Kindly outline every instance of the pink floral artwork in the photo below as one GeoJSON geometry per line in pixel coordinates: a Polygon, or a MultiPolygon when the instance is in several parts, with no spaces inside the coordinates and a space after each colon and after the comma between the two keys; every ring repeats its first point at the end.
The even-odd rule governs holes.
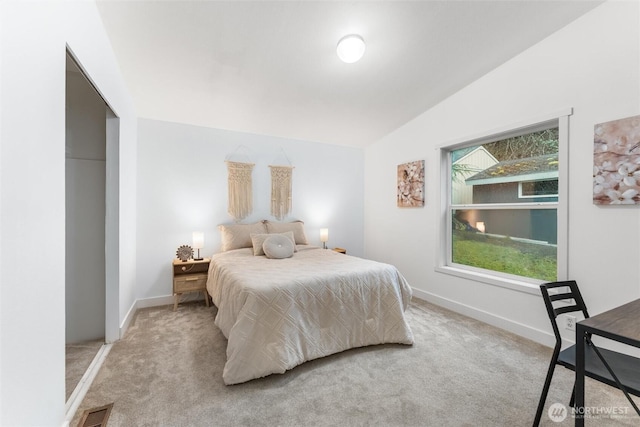
{"type": "Polygon", "coordinates": [[[397,207],[421,207],[425,205],[424,190],[424,160],[397,165],[397,207]]]}
{"type": "Polygon", "coordinates": [[[594,125],[594,155],[593,178],[593,203],[599,205],[640,204],[640,115],[594,125]]]}

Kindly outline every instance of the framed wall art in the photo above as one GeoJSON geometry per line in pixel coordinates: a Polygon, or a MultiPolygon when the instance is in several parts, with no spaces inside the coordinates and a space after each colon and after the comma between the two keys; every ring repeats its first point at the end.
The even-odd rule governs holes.
{"type": "Polygon", "coordinates": [[[416,161],[397,165],[397,207],[423,207],[425,203],[425,160],[416,161]]]}
{"type": "Polygon", "coordinates": [[[640,115],[622,119],[596,124],[594,128],[594,155],[593,178],[593,203],[599,205],[636,204],[640,204],[640,115]]]}

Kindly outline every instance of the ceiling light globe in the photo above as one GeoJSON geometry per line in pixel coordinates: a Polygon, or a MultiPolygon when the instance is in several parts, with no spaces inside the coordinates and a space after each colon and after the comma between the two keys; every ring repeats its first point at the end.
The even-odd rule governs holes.
{"type": "Polygon", "coordinates": [[[337,49],[337,55],[344,63],[353,63],[361,59],[365,51],[365,43],[362,37],[358,35],[352,34],[344,37],[338,42],[337,49]]]}

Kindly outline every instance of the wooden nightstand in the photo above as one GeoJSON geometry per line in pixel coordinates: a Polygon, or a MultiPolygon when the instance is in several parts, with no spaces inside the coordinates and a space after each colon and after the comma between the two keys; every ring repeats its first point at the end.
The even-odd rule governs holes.
{"type": "Polygon", "coordinates": [[[343,254],[346,254],[347,253],[346,249],[342,248],[335,247],[337,248],[333,248],[333,251],[343,254]]]}
{"type": "Polygon", "coordinates": [[[185,262],[178,259],[173,259],[173,283],[174,305],[174,312],[177,308],[179,297],[182,293],[195,292],[203,292],[207,308],[209,305],[209,299],[206,288],[210,258],[204,258],[203,260],[197,261],[192,259],[185,262]]]}

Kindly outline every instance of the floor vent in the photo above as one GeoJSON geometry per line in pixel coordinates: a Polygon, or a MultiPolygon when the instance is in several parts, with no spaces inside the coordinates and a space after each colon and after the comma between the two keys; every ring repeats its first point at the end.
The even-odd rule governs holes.
{"type": "Polygon", "coordinates": [[[107,423],[113,404],[113,403],[106,405],[101,407],[89,409],[84,412],[81,420],[78,425],[78,427],[106,427],[107,423]]]}

